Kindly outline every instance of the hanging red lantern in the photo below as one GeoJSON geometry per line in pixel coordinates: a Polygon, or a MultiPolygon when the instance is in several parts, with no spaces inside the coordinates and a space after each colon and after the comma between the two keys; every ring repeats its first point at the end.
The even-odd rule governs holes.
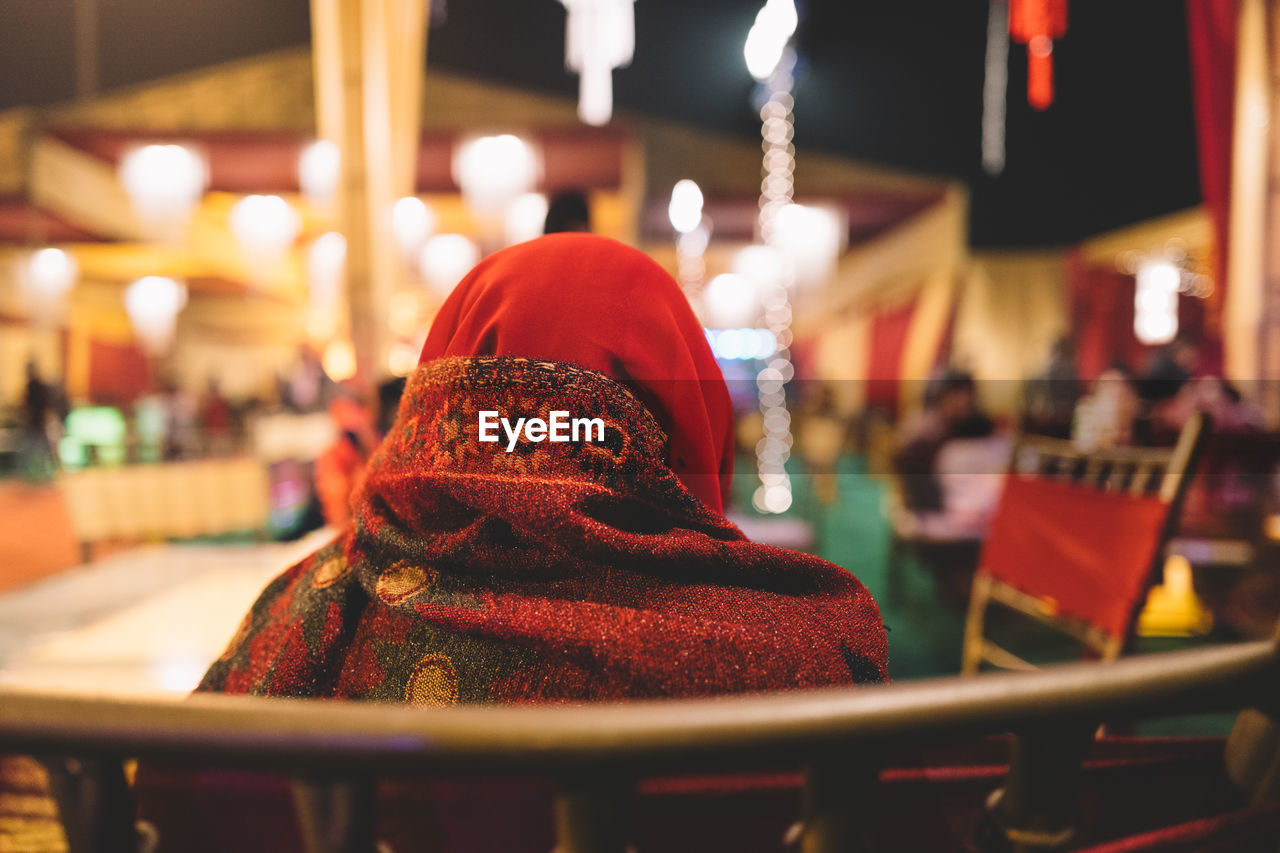
{"type": "Polygon", "coordinates": [[[1028,47],[1028,101],[1032,107],[1041,110],[1046,109],[1052,102],[1054,94],[1052,57],[1054,39],[1059,39],[1065,34],[1067,26],[1067,0],[1010,0],[1009,28],[1012,39],[1028,47]]]}

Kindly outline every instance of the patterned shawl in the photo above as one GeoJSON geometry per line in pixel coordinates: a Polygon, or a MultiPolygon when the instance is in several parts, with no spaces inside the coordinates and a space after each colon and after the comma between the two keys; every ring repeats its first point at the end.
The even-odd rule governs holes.
{"type": "Polygon", "coordinates": [[[656,420],[626,387],[601,373],[566,364],[511,357],[451,358],[428,361],[410,378],[396,423],[374,456],[354,503],[354,528],[279,576],[266,588],[198,689],[239,694],[345,698],[436,705],[464,702],[545,702],[697,696],[887,680],[887,644],[879,613],[871,595],[852,574],[816,557],[749,542],[736,527],[691,494],[665,462],[668,439],[656,420]],[[547,418],[554,409],[606,422],[603,442],[522,442],[509,453],[505,442],[478,442],[478,413],[547,418]]]}

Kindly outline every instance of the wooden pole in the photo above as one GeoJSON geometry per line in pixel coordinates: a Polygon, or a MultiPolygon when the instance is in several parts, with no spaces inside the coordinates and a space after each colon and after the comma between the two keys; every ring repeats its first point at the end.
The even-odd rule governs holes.
{"type": "Polygon", "coordinates": [[[390,228],[391,209],[397,199],[414,192],[428,11],[424,0],[311,0],[314,68],[318,137],[335,142],[341,153],[341,177],[338,196],[338,226],[347,240],[347,297],[351,332],[361,379],[367,385],[388,372],[388,305],[404,273],[390,228]]]}
{"type": "MultiPolygon", "coordinates": [[[[1243,0],[1239,5],[1234,131],[1233,138],[1230,225],[1223,335],[1226,374],[1231,380],[1247,382],[1263,378],[1264,296],[1264,239],[1266,210],[1268,93],[1266,11],[1266,0],[1243,0]]],[[[1274,424],[1274,412],[1268,411],[1268,420],[1274,424]]],[[[1264,403],[1270,403],[1263,387],[1264,403]]]]}

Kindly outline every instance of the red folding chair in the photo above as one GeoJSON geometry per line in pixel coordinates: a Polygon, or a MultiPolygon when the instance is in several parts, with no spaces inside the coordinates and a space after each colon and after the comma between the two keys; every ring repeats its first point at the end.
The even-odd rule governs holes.
{"type": "Polygon", "coordinates": [[[962,673],[975,674],[985,662],[1004,669],[1035,669],[1034,665],[987,637],[987,609],[992,601],[1047,625],[1081,642],[1086,654],[1113,661],[1123,650],[1150,582],[1161,561],[1208,430],[1208,417],[1197,414],[1186,424],[1174,448],[1114,448],[1088,452],[1069,442],[1023,435],[1016,444],[1000,505],[992,522],[972,586],[963,645],[962,673]]]}

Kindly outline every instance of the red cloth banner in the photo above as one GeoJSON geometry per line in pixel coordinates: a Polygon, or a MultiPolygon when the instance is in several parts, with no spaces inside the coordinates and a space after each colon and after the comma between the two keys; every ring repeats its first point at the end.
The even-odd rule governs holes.
{"type": "Polygon", "coordinates": [[[132,402],[149,390],[151,378],[149,362],[145,351],[136,344],[115,344],[95,339],[90,342],[90,354],[89,396],[93,401],[120,404],[132,402]]]}
{"type": "Polygon", "coordinates": [[[872,320],[869,359],[866,376],[868,381],[866,402],[869,407],[880,407],[896,412],[898,408],[903,357],[909,332],[919,301],[919,296],[914,296],[896,308],[876,312],[872,320]]]}
{"type": "Polygon", "coordinates": [[[1237,0],[1187,0],[1187,26],[1192,72],[1192,83],[1202,195],[1213,221],[1216,250],[1214,277],[1219,292],[1224,288],[1228,238],[1234,113],[1235,68],[1237,45],[1237,0]]]}

